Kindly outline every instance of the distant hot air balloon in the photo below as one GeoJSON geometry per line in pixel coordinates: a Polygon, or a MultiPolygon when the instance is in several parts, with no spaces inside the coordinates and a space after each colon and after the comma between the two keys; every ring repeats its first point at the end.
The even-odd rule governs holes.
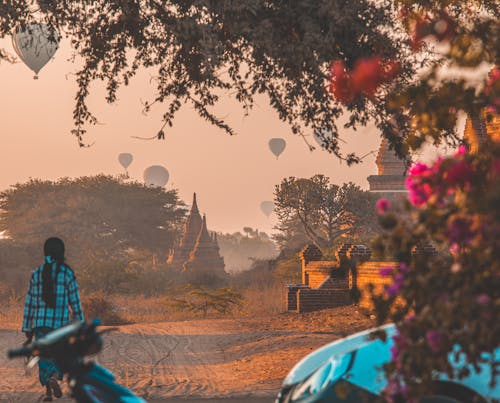
{"type": "MultiPolygon", "coordinates": [[[[324,150],[323,145],[324,142],[321,136],[322,136],[327,140],[328,140],[333,137],[334,137],[332,130],[324,128],[320,128],[322,129],[315,130],[313,134],[313,136],[315,140],[320,147],[320,148],[324,150]]],[[[346,143],[346,141],[339,137],[336,137],[337,141],[339,141],[343,143],[346,143]]]]}
{"type": "Polygon", "coordinates": [[[314,131],[313,136],[315,140],[320,147],[320,149],[323,149],[323,141],[321,137],[321,135],[328,139],[330,134],[329,132],[323,129],[319,129],[321,130],[314,131]]]}
{"type": "Polygon", "coordinates": [[[133,161],[133,157],[132,154],[128,153],[120,153],[118,156],[119,163],[121,164],[124,169],[127,169],[133,161]]]}
{"type": "Polygon", "coordinates": [[[155,165],[149,167],[144,170],[143,177],[144,181],[147,186],[164,187],[167,183],[169,179],[169,173],[167,169],[162,166],[155,165]]]}
{"type": "Polygon", "coordinates": [[[262,211],[268,218],[270,215],[274,210],[274,203],[271,201],[262,201],[260,205],[262,211]]]}
{"type": "Polygon", "coordinates": [[[48,25],[44,23],[33,23],[25,26],[24,29],[20,28],[16,30],[12,37],[12,41],[14,49],[20,58],[29,68],[35,72],[35,79],[39,77],[37,75],[43,66],[45,66],[55,53],[58,47],[59,37],[56,31],[48,25]]]}
{"type": "Polygon", "coordinates": [[[278,158],[281,153],[283,152],[286,147],[286,142],[284,139],[280,138],[273,138],[269,140],[269,147],[273,154],[278,158]]]}

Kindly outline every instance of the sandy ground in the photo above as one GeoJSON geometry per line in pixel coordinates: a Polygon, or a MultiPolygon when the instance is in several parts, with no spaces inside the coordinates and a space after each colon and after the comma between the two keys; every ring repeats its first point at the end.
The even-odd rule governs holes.
{"type": "MultiPolygon", "coordinates": [[[[97,362],[109,368],[117,377],[118,381],[149,401],[177,398],[202,398],[207,402],[216,402],[215,398],[232,398],[225,402],[271,402],[278,391],[284,377],[297,361],[311,351],[326,343],[343,336],[372,326],[373,322],[351,307],[304,315],[287,313],[270,318],[248,319],[217,319],[139,324],[121,326],[118,331],[105,335],[104,348],[96,358],[97,362]]],[[[5,352],[10,347],[20,345],[24,336],[18,331],[7,329],[0,330],[0,402],[34,402],[41,396],[36,370],[26,375],[22,360],[7,360],[5,352]]],[[[62,398],[60,402],[71,400],[62,398]]]]}

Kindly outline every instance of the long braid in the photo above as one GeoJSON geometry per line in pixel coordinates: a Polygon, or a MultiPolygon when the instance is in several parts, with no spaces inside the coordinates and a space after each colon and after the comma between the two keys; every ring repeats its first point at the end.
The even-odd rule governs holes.
{"type": "Polygon", "coordinates": [[[65,249],[63,241],[55,237],[47,239],[44,245],[44,249],[45,261],[42,273],[42,298],[48,307],[53,309],[56,307],[55,282],[57,280],[52,277],[54,262],[56,265],[56,270],[55,274],[56,278],[61,265],[64,264],[64,255],[65,249]]]}
{"type": "Polygon", "coordinates": [[[52,264],[53,260],[49,259],[51,257],[47,257],[43,268],[42,275],[42,298],[45,303],[49,307],[53,309],[55,308],[56,301],[54,289],[54,282],[52,276],[52,264]]]}

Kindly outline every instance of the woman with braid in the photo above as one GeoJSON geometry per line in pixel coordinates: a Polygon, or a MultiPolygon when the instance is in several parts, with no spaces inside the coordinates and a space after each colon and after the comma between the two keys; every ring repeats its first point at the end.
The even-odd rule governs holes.
{"type": "MultiPolygon", "coordinates": [[[[74,272],[64,261],[65,247],[63,241],[58,238],[48,238],[44,245],[44,251],[45,259],[44,264],[34,269],[26,298],[22,330],[30,343],[33,336],[37,339],[42,337],[51,331],[70,323],[74,320],[84,320],[79,295],[77,282],[74,272]]],[[[39,382],[46,388],[46,394],[43,401],[52,401],[52,396],[61,397],[62,393],[58,381],[62,379],[62,375],[54,363],[47,359],[39,359],[39,382]]]]}

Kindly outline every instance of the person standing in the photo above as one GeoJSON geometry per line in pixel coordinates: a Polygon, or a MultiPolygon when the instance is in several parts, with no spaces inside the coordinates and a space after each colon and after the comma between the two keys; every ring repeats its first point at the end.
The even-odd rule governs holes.
{"type": "MultiPolygon", "coordinates": [[[[73,320],[83,321],[84,317],[81,306],[77,281],[74,272],[65,262],[65,245],[61,239],[53,237],[46,240],[44,247],[45,262],[33,270],[25,303],[22,327],[29,343],[33,336],[37,339],[58,328],[68,324],[73,320]]],[[[52,401],[52,396],[61,397],[62,393],[58,381],[62,379],[62,375],[52,360],[43,358],[38,362],[40,384],[46,388],[46,394],[43,401],[52,401]]]]}

